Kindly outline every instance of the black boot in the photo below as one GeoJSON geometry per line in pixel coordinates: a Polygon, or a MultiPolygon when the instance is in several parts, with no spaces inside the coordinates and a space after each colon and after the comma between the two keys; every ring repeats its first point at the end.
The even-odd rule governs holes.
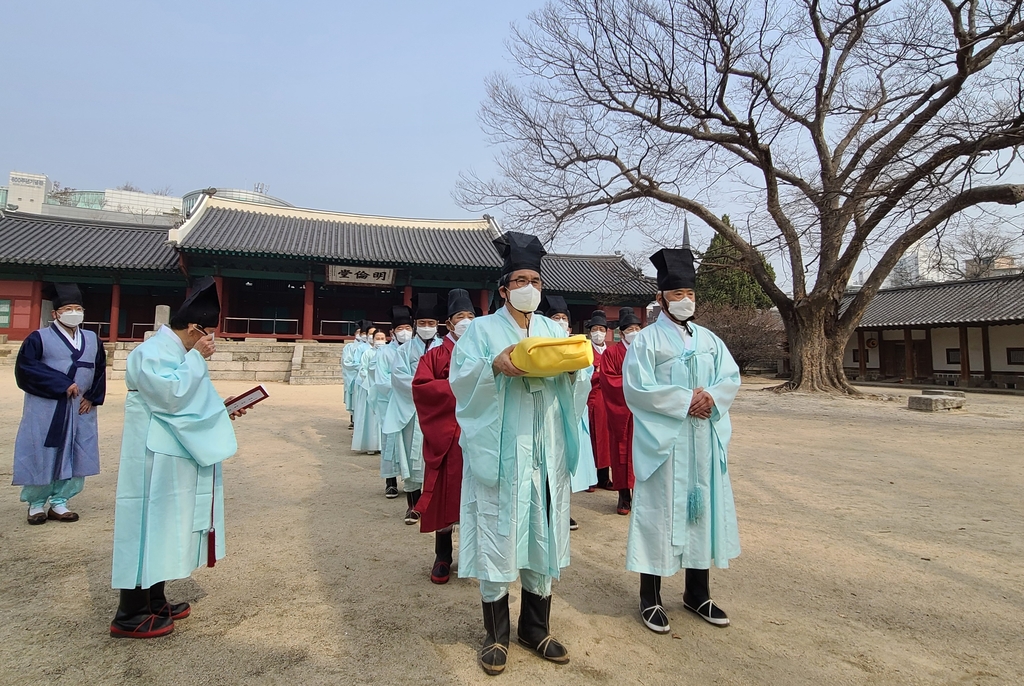
{"type": "Polygon", "coordinates": [[[386,498],[391,499],[397,498],[398,496],[397,477],[386,478],[386,483],[385,494],[386,498]]]}
{"type": "Polygon", "coordinates": [[[640,574],[640,612],[643,623],[651,630],[657,633],[668,633],[670,629],[668,619],[663,606],[660,593],[661,587],[661,577],[647,574],[640,574]]]}
{"type": "Polygon", "coordinates": [[[479,655],[479,661],[484,671],[490,675],[497,675],[504,671],[506,665],[510,636],[509,598],[507,594],[499,600],[491,603],[482,602],[484,623],[487,634],[479,655]]]}
{"type": "Polygon", "coordinates": [[[413,525],[419,522],[420,517],[420,513],[415,510],[421,491],[418,488],[416,491],[406,492],[408,508],[404,520],[406,525],[413,525]]]}
{"type": "Polygon", "coordinates": [[[518,622],[517,634],[519,643],[528,648],[544,659],[560,664],[565,664],[570,662],[566,648],[549,634],[549,623],[552,597],[543,598],[523,589],[522,593],[521,610],[518,622]]]}
{"type": "Polygon", "coordinates": [[[683,599],[685,608],[696,614],[709,623],[721,627],[728,626],[730,622],[725,612],[715,604],[710,595],[709,586],[709,578],[710,574],[708,569],[686,569],[685,574],[686,585],[683,599]]]}
{"type": "Polygon", "coordinates": [[[152,613],[164,617],[169,617],[173,620],[178,620],[186,618],[190,615],[190,606],[188,602],[178,603],[170,603],[165,596],[165,582],[160,582],[153,585],[149,590],[149,606],[152,613]]]}
{"type": "Polygon", "coordinates": [[[432,582],[436,584],[442,584],[447,583],[450,577],[450,571],[453,559],[453,551],[452,526],[445,529],[435,532],[435,560],[430,577],[432,582]]]}
{"type": "Polygon", "coordinates": [[[628,515],[631,511],[631,489],[619,489],[618,494],[619,492],[617,507],[617,513],[621,515],[628,515]]]}
{"type": "Polygon", "coordinates": [[[598,470],[598,479],[597,486],[602,489],[607,490],[615,490],[611,478],[611,467],[606,467],[598,470]]]}
{"type": "Polygon", "coordinates": [[[142,638],[153,638],[166,635],[173,631],[174,626],[172,618],[156,615],[150,609],[149,589],[134,588],[120,590],[119,606],[114,619],[110,626],[110,636],[115,637],[142,638]]]}

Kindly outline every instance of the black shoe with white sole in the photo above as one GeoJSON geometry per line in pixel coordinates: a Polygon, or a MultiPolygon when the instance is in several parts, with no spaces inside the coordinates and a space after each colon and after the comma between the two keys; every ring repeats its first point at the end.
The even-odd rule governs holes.
{"type": "Polygon", "coordinates": [[[724,611],[716,605],[712,599],[708,599],[699,604],[692,604],[686,600],[684,595],[684,608],[694,613],[712,625],[720,627],[725,627],[729,625],[730,621],[724,611]]]}
{"type": "Polygon", "coordinates": [[[393,499],[398,497],[399,493],[397,485],[397,478],[387,478],[386,480],[385,497],[389,499],[393,499]]]}
{"type": "Polygon", "coordinates": [[[660,594],[661,580],[660,576],[645,574],[640,574],[640,599],[639,608],[642,621],[650,630],[660,634],[668,633],[670,629],[668,618],[663,606],[660,594]]]}
{"type": "Polygon", "coordinates": [[[574,531],[579,529],[579,526],[577,522],[572,518],[570,518],[570,523],[569,527],[570,531],[574,531]]]}
{"type": "Polygon", "coordinates": [[[696,614],[709,623],[719,627],[728,626],[730,622],[725,612],[713,602],[709,589],[710,569],[697,569],[687,568],[685,572],[685,581],[686,585],[683,598],[684,608],[696,614]]]}

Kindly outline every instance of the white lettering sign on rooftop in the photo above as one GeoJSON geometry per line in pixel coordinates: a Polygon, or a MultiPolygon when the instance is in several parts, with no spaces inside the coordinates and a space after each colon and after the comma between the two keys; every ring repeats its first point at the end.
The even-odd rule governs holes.
{"type": "Polygon", "coordinates": [[[326,278],[327,283],[339,285],[386,286],[390,286],[394,284],[396,270],[389,268],[337,265],[327,265],[326,278]]]}

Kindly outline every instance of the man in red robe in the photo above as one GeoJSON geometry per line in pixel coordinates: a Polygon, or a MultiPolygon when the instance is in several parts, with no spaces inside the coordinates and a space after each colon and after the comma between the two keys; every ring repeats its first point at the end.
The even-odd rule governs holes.
{"type": "Polygon", "coordinates": [[[446,326],[449,332],[440,345],[429,350],[421,358],[412,383],[412,394],[423,436],[423,453],[425,469],[422,493],[415,507],[420,514],[420,528],[423,533],[435,532],[435,559],[430,576],[432,583],[443,584],[449,580],[453,556],[452,527],[459,521],[463,464],[462,451],[459,444],[460,430],[455,414],[455,399],[448,380],[451,357],[456,341],[468,328],[474,317],[474,308],[469,293],[462,289],[452,289],[448,295],[448,306],[446,326]]]}
{"type": "Polygon", "coordinates": [[[606,340],[608,327],[606,315],[603,310],[594,310],[587,325],[593,350],[594,360],[594,372],[591,380],[592,388],[587,401],[591,442],[598,474],[597,486],[606,490],[614,490],[611,476],[610,439],[608,430],[607,415],[601,384],[602,357],[608,348],[606,340]]]}
{"type": "Polygon", "coordinates": [[[622,383],[622,366],[629,345],[641,328],[641,323],[631,307],[620,308],[618,326],[622,336],[621,340],[608,348],[602,357],[601,384],[607,415],[607,423],[610,435],[610,456],[613,484],[618,490],[617,514],[629,515],[631,508],[634,479],[632,457],[633,417],[625,402],[622,383]]]}

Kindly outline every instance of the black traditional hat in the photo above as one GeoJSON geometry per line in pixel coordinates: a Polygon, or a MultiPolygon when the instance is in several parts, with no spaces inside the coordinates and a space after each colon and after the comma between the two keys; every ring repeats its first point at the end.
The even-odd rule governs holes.
{"type": "Polygon", "coordinates": [[[602,326],[607,328],[608,324],[606,314],[604,310],[595,310],[592,314],[587,324],[587,329],[597,326],[602,326]]]}
{"type": "Polygon", "coordinates": [[[417,320],[422,319],[438,319],[437,294],[433,293],[423,292],[417,294],[417,301],[413,319],[417,320]]]}
{"type": "Polygon", "coordinates": [[[688,225],[684,222],[683,243],[681,248],[666,248],[659,251],[650,257],[650,260],[657,270],[657,287],[659,291],[667,291],[679,289],[695,289],[695,275],[694,258],[690,247],[688,225]]]}
{"type": "Polygon", "coordinates": [[[391,321],[392,327],[395,328],[402,325],[412,325],[413,323],[411,313],[408,307],[404,306],[393,306],[392,308],[391,321]]]}
{"type": "Polygon", "coordinates": [[[618,327],[620,331],[623,331],[630,326],[635,325],[641,325],[641,320],[636,315],[632,307],[622,307],[619,311],[618,327]]]}
{"type": "Polygon", "coordinates": [[[216,284],[212,276],[204,276],[193,283],[191,293],[176,312],[176,318],[185,323],[195,323],[205,328],[218,326],[220,319],[220,307],[216,284]]]}
{"type": "Polygon", "coordinates": [[[545,315],[549,317],[555,314],[561,313],[571,318],[568,306],[563,296],[555,295],[545,295],[546,304],[545,311],[545,315]]]}
{"type": "Polygon", "coordinates": [[[469,292],[464,289],[455,288],[449,291],[447,302],[447,316],[449,319],[456,314],[463,312],[476,312],[469,292]]]}
{"type": "Polygon", "coordinates": [[[368,333],[371,328],[377,328],[373,321],[367,319],[359,320],[359,329],[365,333],[368,333]]]}
{"type": "Polygon", "coordinates": [[[515,271],[525,269],[541,272],[541,257],[547,253],[538,238],[532,235],[510,231],[498,237],[493,242],[503,260],[503,265],[501,269],[501,276],[505,277],[515,271]]]}
{"type": "Polygon", "coordinates": [[[53,309],[56,310],[64,306],[71,304],[83,305],[83,300],[81,292],[78,286],[72,283],[53,283],[47,285],[44,290],[43,297],[51,301],[53,309]]]}

